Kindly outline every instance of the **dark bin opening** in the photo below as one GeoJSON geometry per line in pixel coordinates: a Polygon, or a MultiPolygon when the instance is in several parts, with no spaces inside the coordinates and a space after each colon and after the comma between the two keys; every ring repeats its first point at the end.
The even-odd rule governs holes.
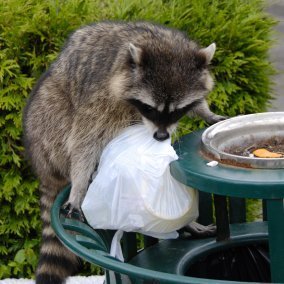
{"type": "Polygon", "coordinates": [[[213,253],[197,261],[189,267],[185,273],[185,275],[193,277],[219,280],[236,281],[255,282],[266,283],[271,282],[270,269],[270,262],[268,250],[268,244],[264,243],[262,244],[256,244],[234,247],[228,249],[213,253]]]}

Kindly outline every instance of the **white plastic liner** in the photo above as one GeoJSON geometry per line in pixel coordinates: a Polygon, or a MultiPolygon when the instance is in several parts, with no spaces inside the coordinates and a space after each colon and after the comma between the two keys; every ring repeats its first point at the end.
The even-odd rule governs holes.
{"type": "Polygon", "coordinates": [[[152,135],[144,125],[135,125],[127,128],[107,145],[102,154],[97,174],[90,185],[82,205],[82,209],[89,224],[96,229],[113,229],[118,231],[113,240],[111,253],[123,261],[123,258],[119,242],[122,236],[122,231],[137,232],[164,239],[178,237],[177,230],[194,220],[198,217],[198,196],[196,191],[180,183],[170,175],[169,163],[179,158],[171,145],[170,139],[160,142],[155,140],[152,135]]]}

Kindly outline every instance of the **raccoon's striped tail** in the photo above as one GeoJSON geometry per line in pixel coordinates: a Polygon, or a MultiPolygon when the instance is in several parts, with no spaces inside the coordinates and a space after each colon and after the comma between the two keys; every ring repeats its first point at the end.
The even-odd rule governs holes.
{"type": "Polygon", "coordinates": [[[50,211],[53,203],[56,197],[58,191],[45,186],[41,185],[40,189],[41,193],[41,217],[43,222],[42,241],[39,262],[37,267],[36,276],[36,284],[60,284],[65,283],[65,279],[69,276],[74,274],[77,270],[79,265],[79,259],[72,253],[63,246],[56,236],[51,226],[50,211]]]}

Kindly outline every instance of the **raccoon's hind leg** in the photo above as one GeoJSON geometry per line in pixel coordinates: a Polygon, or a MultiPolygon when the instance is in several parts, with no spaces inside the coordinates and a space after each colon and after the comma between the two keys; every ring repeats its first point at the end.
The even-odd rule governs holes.
{"type": "Polygon", "coordinates": [[[59,179],[56,177],[46,174],[45,178],[41,178],[40,192],[41,194],[40,200],[41,206],[41,216],[43,224],[42,239],[39,262],[37,267],[36,276],[36,284],[60,284],[65,283],[65,279],[76,272],[79,265],[79,259],[75,255],[65,248],[56,236],[51,226],[50,211],[56,197],[61,188],[66,185],[67,181],[63,179],[59,179]]]}
{"type": "Polygon", "coordinates": [[[196,238],[201,238],[212,237],[216,236],[216,226],[212,224],[206,226],[198,223],[196,222],[191,222],[191,223],[187,225],[183,228],[185,231],[190,233],[191,235],[192,236],[196,238]]]}

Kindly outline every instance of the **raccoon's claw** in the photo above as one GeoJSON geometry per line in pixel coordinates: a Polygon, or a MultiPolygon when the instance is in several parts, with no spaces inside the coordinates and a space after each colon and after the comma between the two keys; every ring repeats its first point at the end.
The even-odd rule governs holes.
{"type": "Polygon", "coordinates": [[[202,225],[196,222],[189,223],[191,224],[186,225],[184,229],[185,231],[190,233],[192,237],[199,238],[203,238],[216,236],[216,226],[213,224],[211,224],[207,226],[202,225]]]}
{"type": "Polygon", "coordinates": [[[78,221],[84,222],[85,220],[84,214],[80,208],[79,209],[74,206],[69,202],[66,202],[63,206],[63,208],[66,212],[66,218],[75,219],[80,220],[78,221]]]}

